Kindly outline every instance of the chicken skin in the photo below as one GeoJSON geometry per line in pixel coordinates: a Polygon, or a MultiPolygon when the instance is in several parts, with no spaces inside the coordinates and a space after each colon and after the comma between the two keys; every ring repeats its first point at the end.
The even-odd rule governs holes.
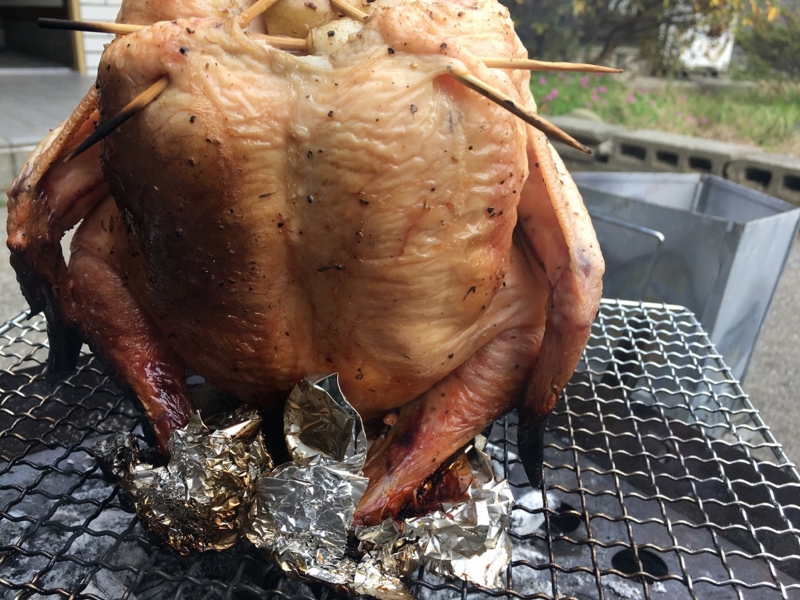
{"type": "Polygon", "coordinates": [[[246,28],[238,18],[251,2],[125,0],[119,19],[149,27],[117,39],[105,49],[96,84],[69,119],[38,146],[9,191],[8,244],[20,283],[33,311],[45,310],[51,342],[50,371],[68,372],[85,340],[141,404],[162,451],[172,430],[185,424],[193,410],[184,378],[188,367],[245,402],[279,413],[291,388],[306,375],[338,371],[344,393],[367,422],[397,413],[391,429],[371,445],[365,472],[371,481],[356,514],[356,523],[376,523],[413,503],[416,489],[455,452],[495,419],[516,407],[520,416],[520,451],[532,480],[541,476],[541,429],[578,362],[599,304],[603,263],[591,223],[577,190],[555,151],[540,132],[450,76],[465,71],[534,111],[527,72],[488,68],[478,57],[526,57],[505,9],[492,0],[380,0],[359,6],[370,15],[364,22],[342,17],[323,0],[312,5],[284,0],[246,28]],[[90,150],[65,164],[64,159],[96,128],[164,76],[170,83],[154,101],[90,150]],[[301,56],[277,48],[265,32],[308,37],[312,52],[301,56]],[[79,223],[67,266],[59,244],[64,232],[79,223]]]}

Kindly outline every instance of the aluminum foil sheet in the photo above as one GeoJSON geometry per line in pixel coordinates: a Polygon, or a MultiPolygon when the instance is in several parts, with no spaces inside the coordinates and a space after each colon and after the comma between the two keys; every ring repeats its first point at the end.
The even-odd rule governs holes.
{"type": "Polygon", "coordinates": [[[409,575],[421,565],[430,572],[445,577],[454,577],[488,588],[503,588],[502,576],[511,558],[512,543],[508,532],[513,499],[508,481],[496,477],[490,457],[474,445],[466,450],[473,468],[473,482],[467,490],[467,499],[457,503],[444,503],[440,509],[426,515],[410,518],[399,524],[388,519],[378,526],[363,529],[357,533],[363,549],[377,551],[377,559],[387,572],[403,576],[409,575]]]}
{"type": "Polygon", "coordinates": [[[436,504],[433,513],[400,521],[389,519],[377,526],[353,530],[353,515],[369,481],[362,474],[368,444],[360,416],[342,394],[336,374],[306,379],[294,388],[284,409],[284,433],[292,461],[274,468],[264,448],[258,413],[244,407],[209,428],[196,413],[185,429],[174,432],[170,440],[171,461],[166,467],[153,467],[142,459],[134,436],[119,436],[95,448],[104,470],[113,474],[133,497],[138,514],[146,529],[183,553],[230,547],[243,533],[254,545],[267,551],[290,577],[325,582],[353,594],[374,596],[383,600],[409,600],[413,598],[400,579],[422,566],[437,575],[460,578],[487,588],[502,586],[501,577],[511,558],[511,542],[507,532],[513,500],[507,481],[496,478],[490,458],[481,451],[480,439],[465,451],[469,461],[462,457],[450,463],[455,475],[472,470],[461,501],[436,504]]]}
{"type": "Polygon", "coordinates": [[[337,375],[330,375],[313,382],[305,380],[292,393],[285,409],[284,430],[293,461],[258,481],[247,537],[256,545],[268,549],[287,573],[296,577],[306,577],[341,586],[352,593],[367,594],[387,599],[411,597],[399,579],[410,574],[421,565],[439,575],[464,579],[485,587],[500,587],[502,575],[511,559],[511,540],[507,533],[513,500],[509,484],[495,476],[490,458],[474,446],[469,450],[474,480],[467,490],[465,501],[445,504],[436,512],[397,523],[390,519],[377,526],[356,531],[363,557],[358,562],[345,552],[353,516],[368,481],[360,474],[366,458],[366,441],[360,416],[347,402],[339,388],[337,375]]]}
{"type": "Polygon", "coordinates": [[[356,507],[367,486],[368,480],[360,473],[366,458],[367,442],[360,416],[346,401],[339,387],[338,376],[334,374],[314,380],[304,380],[292,391],[284,410],[284,432],[292,461],[280,466],[267,476],[261,477],[256,485],[256,498],[251,511],[247,537],[254,545],[267,549],[286,572],[294,577],[306,577],[345,587],[353,581],[356,563],[346,557],[348,537],[356,507]]]}
{"type": "Polygon", "coordinates": [[[173,432],[169,442],[170,460],[167,466],[153,466],[142,459],[136,438],[132,435],[116,436],[95,446],[94,451],[103,470],[115,477],[123,489],[131,495],[138,515],[145,529],[154,537],[165,541],[182,554],[229,548],[238,541],[252,502],[255,482],[263,472],[272,470],[273,464],[265,449],[260,431],[261,419],[256,410],[242,408],[212,424],[213,429],[205,424],[198,413],[194,414],[185,428],[173,432]]]}

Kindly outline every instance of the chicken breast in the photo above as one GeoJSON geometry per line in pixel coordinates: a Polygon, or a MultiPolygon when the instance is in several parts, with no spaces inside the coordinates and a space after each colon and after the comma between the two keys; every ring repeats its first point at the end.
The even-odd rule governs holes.
{"type": "Polygon", "coordinates": [[[506,10],[494,1],[375,0],[364,23],[341,17],[330,6],[278,3],[257,26],[240,27],[241,2],[124,2],[120,16],[150,27],[115,40],[104,52],[96,85],[70,119],[38,147],[9,192],[9,243],[20,281],[33,310],[46,310],[51,334],[51,370],[69,370],[81,341],[86,339],[142,404],[162,450],[171,431],[186,423],[192,408],[183,375],[187,366],[240,399],[278,414],[290,389],[305,375],[337,371],[346,397],[368,422],[397,412],[392,429],[372,444],[366,468],[370,483],[355,520],[373,524],[413,503],[417,487],[486,425],[516,406],[520,408],[520,449],[532,479],[541,471],[541,428],[579,359],[599,304],[603,263],[588,215],[564,166],[542,134],[450,75],[466,72],[535,111],[525,71],[488,69],[478,57],[525,57],[506,10]],[[170,83],[157,99],[88,152],[64,165],[63,161],[97,124],[109,119],[146,88],[165,76],[170,83]],[[267,35],[277,28],[310,39],[312,53],[300,56],[278,49],[267,35]],[[58,243],[65,230],[79,222],[68,267],[58,243]]]}

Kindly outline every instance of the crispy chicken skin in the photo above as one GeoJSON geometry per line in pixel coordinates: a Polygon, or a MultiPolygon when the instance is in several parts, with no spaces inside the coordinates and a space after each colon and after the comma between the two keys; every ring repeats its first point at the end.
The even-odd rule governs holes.
{"type": "Polygon", "coordinates": [[[517,406],[520,414],[520,449],[531,479],[541,477],[541,428],[578,362],[599,304],[603,263],[589,217],[563,163],[542,134],[449,76],[452,68],[463,69],[533,110],[527,72],[487,68],[476,56],[526,57],[506,10],[493,0],[379,0],[362,6],[371,16],[364,24],[340,17],[322,0],[311,19],[306,4],[284,0],[243,31],[236,18],[251,2],[126,0],[119,19],[151,26],[111,42],[103,56],[96,85],[68,120],[40,144],[9,191],[8,243],[20,283],[33,311],[46,310],[51,341],[51,371],[68,372],[84,339],[142,404],[162,451],[172,430],[185,424],[192,409],[184,379],[186,366],[245,401],[278,412],[291,388],[307,374],[336,371],[349,401],[368,422],[398,411],[394,426],[372,444],[365,470],[371,482],[356,515],[356,523],[375,523],[413,503],[418,486],[487,424],[517,406]],[[134,97],[165,75],[170,83],[157,99],[85,154],[64,165],[63,160],[100,123],[112,117],[134,97]],[[277,31],[318,41],[315,54],[299,56],[274,48],[263,34],[277,31]],[[68,266],[59,247],[62,234],[80,221],[68,266]]]}

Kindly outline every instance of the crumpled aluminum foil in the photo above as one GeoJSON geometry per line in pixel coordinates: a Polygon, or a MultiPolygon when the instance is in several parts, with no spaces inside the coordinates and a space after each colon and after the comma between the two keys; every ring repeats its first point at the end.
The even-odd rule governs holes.
{"type": "MultiPolygon", "coordinates": [[[[228,548],[243,534],[255,545],[268,551],[291,577],[325,582],[354,594],[372,595],[383,600],[412,600],[400,578],[411,574],[421,565],[435,574],[463,579],[487,588],[498,587],[511,555],[511,540],[507,533],[513,501],[509,484],[495,476],[490,457],[481,451],[480,436],[468,451],[473,476],[463,501],[442,504],[438,511],[397,522],[388,519],[379,525],[353,531],[353,515],[369,481],[361,474],[368,450],[362,420],[342,394],[336,374],[303,380],[292,392],[284,410],[284,432],[292,460],[274,469],[259,432],[260,420],[255,410],[240,408],[213,432],[196,413],[185,429],[174,432],[170,440],[171,462],[164,468],[143,463],[135,437],[121,435],[95,448],[105,471],[114,474],[133,498],[144,527],[182,552],[228,548]]],[[[460,469],[469,465],[454,460],[460,469]]]]}
{"type": "Polygon", "coordinates": [[[496,478],[489,457],[474,447],[471,452],[474,480],[464,501],[446,505],[429,515],[407,519],[398,530],[392,520],[356,532],[364,556],[359,562],[347,556],[345,550],[355,508],[366,488],[367,480],[360,473],[366,458],[366,441],[360,416],[347,402],[339,388],[337,375],[331,375],[313,382],[304,380],[291,394],[284,413],[284,431],[293,461],[258,481],[247,537],[256,545],[268,549],[286,572],[296,577],[312,578],[345,587],[349,592],[391,599],[411,597],[398,578],[411,574],[420,564],[436,574],[464,579],[485,587],[500,587],[500,578],[511,558],[511,541],[507,532],[513,500],[508,482],[496,478]]]}
{"type": "Polygon", "coordinates": [[[256,485],[256,498],[251,509],[249,526],[246,535],[254,545],[267,549],[286,572],[292,576],[311,578],[344,587],[354,579],[355,563],[346,557],[348,534],[356,507],[367,486],[368,480],[360,473],[366,458],[367,442],[360,416],[346,401],[338,385],[338,376],[334,374],[312,381],[307,379],[296,386],[289,397],[284,412],[284,432],[292,461],[280,466],[267,476],[261,477],[256,485]]]}
{"type": "Polygon", "coordinates": [[[511,559],[512,543],[508,531],[513,500],[510,486],[506,480],[497,478],[492,467],[491,458],[475,445],[467,450],[473,469],[474,481],[467,491],[467,499],[456,503],[444,503],[441,509],[425,515],[406,519],[399,528],[390,518],[376,526],[362,529],[357,533],[362,549],[373,550],[386,572],[403,576],[411,574],[421,565],[430,572],[445,577],[455,577],[488,588],[504,587],[501,578],[511,559]]]}
{"type": "Polygon", "coordinates": [[[255,481],[274,466],[265,448],[260,430],[262,420],[255,409],[243,407],[215,423],[213,430],[205,424],[198,413],[194,414],[185,428],[172,433],[168,446],[172,458],[166,467],[155,467],[143,461],[136,438],[131,434],[115,436],[95,446],[93,451],[104,471],[115,477],[132,498],[138,515],[145,529],[156,538],[164,540],[182,554],[230,548],[238,541],[253,498],[255,481]]]}

